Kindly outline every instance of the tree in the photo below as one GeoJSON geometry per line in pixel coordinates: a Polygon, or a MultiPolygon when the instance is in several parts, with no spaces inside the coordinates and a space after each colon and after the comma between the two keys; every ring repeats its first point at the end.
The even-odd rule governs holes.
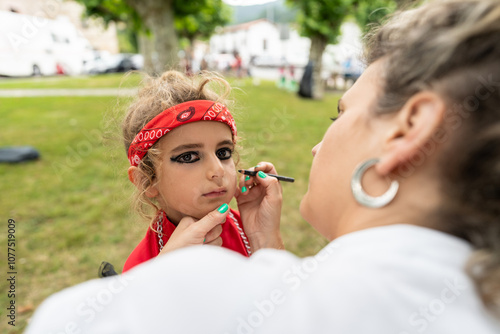
{"type": "Polygon", "coordinates": [[[156,70],[160,72],[170,68],[177,66],[178,40],[174,23],[174,8],[175,0],[126,0],[126,3],[136,11],[141,20],[152,33],[154,37],[154,50],[156,54],[158,63],[156,70]]]}
{"type": "Polygon", "coordinates": [[[368,32],[373,25],[381,24],[384,18],[398,9],[405,9],[417,3],[417,0],[356,0],[353,2],[354,6],[354,17],[364,34],[368,32]]]}
{"type": "Polygon", "coordinates": [[[226,5],[220,0],[206,0],[206,6],[193,13],[177,18],[175,24],[179,37],[187,39],[192,47],[192,45],[194,40],[198,38],[209,38],[213,33],[217,27],[226,25],[231,21],[232,13],[231,8],[226,5]]]}
{"type": "Polygon", "coordinates": [[[192,36],[212,34],[216,27],[218,22],[227,22],[223,15],[227,13],[221,0],[199,0],[195,1],[175,0],[125,0],[129,5],[136,10],[141,19],[151,31],[154,36],[154,48],[156,52],[158,60],[158,70],[161,72],[167,69],[174,68],[178,65],[178,32],[176,29],[176,18],[178,21],[178,27],[182,28],[182,31],[191,31],[186,26],[187,22],[191,22],[190,27],[197,27],[198,31],[190,35],[192,36]],[[210,23],[210,19],[214,20],[214,24],[210,23]]]}
{"type": "Polygon", "coordinates": [[[146,26],[139,16],[137,12],[124,1],[104,0],[76,0],[85,6],[85,15],[89,17],[97,17],[103,19],[106,25],[111,22],[120,23],[125,23],[127,26],[127,30],[129,30],[136,34],[140,51],[144,58],[144,68],[143,70],[149,73],[154,73],[154,66],[152,60],[153,47],[151,37],[146,26]]]}
{"type": "Polygon", "coordinates": [[[345,17],[349,14],[352,7],[353,0],[289,0],[290,3],[299,9],[299,22],[301,29],[301,34],[310,38],[311,42],[309,57],[309,61],[314,64],[312,77],[313,81],[313,98],[318,99],[322,98],[324,93],[324,87],[321,75],[323,53],[328,43],[335,44],[340,33],[340,28],[345,17]]]}
{"type": "MultiPolygon", "coordinates": [[[[215,29],[216,25],[211,24],[209,15],[213,15],[214,22],[225,22],[224,16],[227,11],[223,6],[222,0],[199,0],[195,1],[175,0],[77,0],[85,6],[88,15],[102,17],[105,22],[115,21],[131,24],[137,32],[142,32],[139,43],[141,52],[155,51],[157,60],[156,72],[161,72],[167,69],[174,68],[178,65],[178,33],[176,29],[176,19],[180,21],[179,26],[184,28],[184,18],[190,17],[187,21],[198,29],[201,35],[210,35],[215,29]],[[150,31],[153,38],[146,38],[144,32],[150,31]],[[153,42],[153,48],[150,47],[153,42]],[[201,20],[200,24],[197,20],[201,20]]],[[[145,65],[151,57],[145,54],[145,65]]]]}
{"type": "Polygon", "coordinates": [[[376,24],[380,24],[385,16],[395,11],[397,7],[396,1],[392,0],[358,0],[354,2],[354,17],[362,31],[364,35],[370,30],[372,26],[376,24]]]}
{"type": "Polygon", "coordinates": [[[204,39],[210,37],[218,26],[224,26],[230,22],[232,15],[231,8],[227,6],[220,0],[206,0],[206,6],[195,12],[181,17],[177,17],[175,23],[178,36],[188,41],[189,46],[186,50],[185,58],[187,67],[186,70],[192,68],[192,63],[194,46],[193,45],[195,39],[200,38],[204,39]]]}

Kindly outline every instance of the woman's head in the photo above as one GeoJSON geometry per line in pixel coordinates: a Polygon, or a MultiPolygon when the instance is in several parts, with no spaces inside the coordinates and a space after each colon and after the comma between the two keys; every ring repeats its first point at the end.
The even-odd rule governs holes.
{"type": "Polygon", "coordinates": [[[236,176],[233,157],[236,130],[230,114],[220,107],[227,102],[223,100],[229,94],[229,85],[223,79],[209,74],[193,77],[188,77],[176,71],[168,71],[159,78],[150,78],[140,91],[135,101],[130,107],[122,125],[125,144],[132,165],[129,169],[129,178],[137,187],[136,207],[147,217],[146,206],[154,208],[152,214],[161,209],[165,210],[169,218],[175,222],[188,215],[199,219],[221,204],[229,202],[233,196],[236,188],[236,176]],[[222,95],[207,88],[209,83],[216,83],[223,89],[222,95]],[[154,130],[155,134],[155,141],[149,140],[154,130]],[[157,132],[161,128],[163,133],[157,132]],[[211,119],[218,121],[202,120],[211,119]]]}
{"type": "Polygon", "coordinates": [[[328,237],[333,238],[345,231],[370,227],[360,222],[365,218],[375,225],[406,223],[424,225],[445,231],[470,241],[474,247],[481,250],[479,260],[474,263],[474,277],[481,282],[479,289],[490,305],[500,295],[500,98],[500,2],[491,0],[432,1],[416,9],[397,14],[386,24],[374,31],[368,40],[366,51],[368,67],[360,79],[343,97],[340,107],[343,114],[328,130],[320,146],[314,149],[316,155],[311,172],[310,188],[301,205],[303,216],[328,237]],[[390,180],[400,181],[400,189],[394,200],[383,209],[364,208],[355,201],[350,188],[351,175],[358,164],[370,158],[380,158],[379,162],[366,172],[362,185],[372,195],[379,195],[388,189],[390,180]]]}

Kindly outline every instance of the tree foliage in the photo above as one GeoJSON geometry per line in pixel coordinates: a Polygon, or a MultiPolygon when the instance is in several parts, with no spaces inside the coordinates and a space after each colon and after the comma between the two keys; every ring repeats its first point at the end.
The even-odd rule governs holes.
{"type": "Polygon", "coordinates": [[[373,25],[380,24],[385,16],[395,11],[397,7],[396,1],[392,0],[359,0],[354,2],[354,9],[353,15],[356,21],[362,30],[363,34],[367,33],[373,25]]]}
{"type": "Polygon", "coordinates": [[[301,34],[310,38],[311,42],[309,57],[309,62],[313,65],[312,76],[312,98],[319,99],[323,98],[324,89],[323,80],[321,76],[322,68],[322,58],[324,50],[329,43],[333,44],[337,43],[337,39],[340,34],[340,28],[343,22],[351,11],[354,0],[288,0],[290,4],[299,9],[298,21],[299,21],[301,34]]]}
{"type": "Polygon", "coordinates": [[[382,24],[385,17],[399,9],[406,9],[418,3],[418,0],[354,0],[354,9],[353,16],[364,34],[368,32],[374,25],[382,24]]]}
{"type": "Polygon", "coordinates": [[[353,0],[289,0],[289,3],[293,6],[299,9],[298,20],[300,27],[301,35],[309,37],[320,37],[330,43],[336,43],[338,37],[340,33],[340,27],[345,18],[350,12],[353,0]]]}
{"type": "Polygon", "coordinates": [[[102,18],[106,24],[110,22],[123,22],[127,24],[127,28],[132,29],[135,33],[148,31],[155,37],[154,50],[159,56],[158,68],[162,69],[169,66],[173,66],[176,62],[177,37],[185,37],[191,41],[198,37],[208,37],[214,32],[216,27],[228,23],[231,17],[230,8],[220,0],[199,0],[195,1],[175,0],[141,0],[76,0],[85,6],[87,16],[102,18]]]}
{"type": "Polygon", "coordinates": [[[123,22],[132,25],[133,30],[137,31],[144,27],[143,22],[135,10],[124,1],[108,0],[75,0],[85,6],[85,15],[89,17],[98,17],[103,19],[106,24],[113,22],[123,22]]]}
{"type": "Polygon", "coordinates": [[[206,0],[204,6],[186,15],[176,17],[175,26],[176,24],[176,30],[180,37],[187,38],[190,42],[197,38],[206,38],[210,37],[218,26],[223,26],[227,24],[231,21],[232,12],[230,7],[226,5],[220,0],[206,0]]]}

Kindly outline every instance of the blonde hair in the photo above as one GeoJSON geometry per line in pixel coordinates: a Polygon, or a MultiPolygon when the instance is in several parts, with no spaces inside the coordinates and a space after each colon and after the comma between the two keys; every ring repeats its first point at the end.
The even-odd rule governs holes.
{"type": "Polygon", "coordinates": [[[444,230],[468,240],[476,250],[468,261],[467,272],[475,282],[479,293],[485,305],[496,315],[500,317],[500,89],[498,85],[500,81],[500,2],[491,0],[446,0],[427,3],[417,9],[395,14],[388,23],[372,32],[368,37],[365,58],[369,64],[379,59],[383,59],[383,88],[374,111],[379,114],[398,112],[411,96],[425,89],[437,91],[447,100],[449,113],[445,122],[461,121],[461,125],[452,136],[452,146],[441,158],[441,176],[446,203],[435,215],[444,230]],[[488,87],[488,81],[497,86],[488,87]]]}
{"type": "MultiPolygon", "coordinates": [[[[126,154],[131,143],[140,130],[150,121],[164,110],[181,103],[194,100],[209,100],[221,103],[229,107],[230,102],[228,98],[231,88],[228,82],[214,73],[205,72],[189,77],[178,71],[171,70],[164,73],[159,77],[146,77],[143,81],[137,96],[130,106],[122,123],[122,132],[126,154]]],[[[161,163],[160,154],[157,141],[148,151],[145,157],[140,161],[135,181],[136,189],[133,199],[133,207],[142,217],[151,221],[151,223],[160,209],[157,202],[146,196],[148,189],[156,183],[156,171],[161,163]]]]}

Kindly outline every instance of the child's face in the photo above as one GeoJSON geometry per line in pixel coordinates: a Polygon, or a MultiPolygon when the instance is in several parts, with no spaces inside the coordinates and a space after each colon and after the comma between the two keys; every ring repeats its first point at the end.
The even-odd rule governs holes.
{"type": "Polygon", "coordinates": [[[159,193],[157,197],[160,204],[172,222],[177,223],[185,216],[189,216],[200,219],[224,203],[229,203],[235,194],[237,177],[232,154],[234,147],[230,128],[224,123],[213,121],[200,121],[190,123],[177,127],[161,139],[158,144],[162,157],[162,162],[157,171],[158,179],[156,189],[159,193]]]}

